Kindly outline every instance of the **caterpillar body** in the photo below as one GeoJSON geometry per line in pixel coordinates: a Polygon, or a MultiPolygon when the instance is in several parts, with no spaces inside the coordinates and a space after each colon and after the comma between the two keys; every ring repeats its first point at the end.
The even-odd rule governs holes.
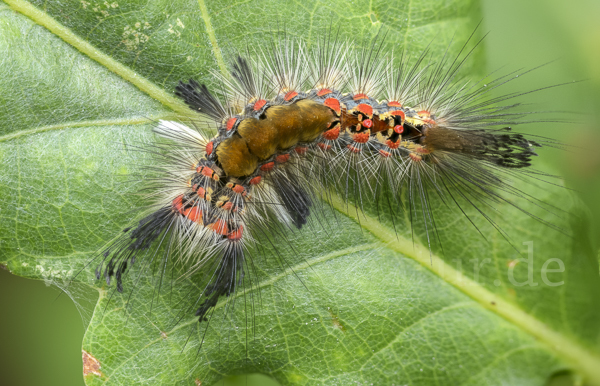
{"type": "Polygon", "coordinates": [[[429,62],[426,51],[410,66],[404,54],[396,65],[391,53],[382,52],[382,45],[375,43],[368,49],[354,51],[351,45],[328,35],[312,50],[300,41],[283,38],[267,50],[237,57],[228,76],[216,73],[216,93],[193,80],[179,83],[175,92],[192,109],[205,117],[195,128],[173,121],[160,121],[154,131],[168,140],[155,151],[161,159],[155,168],[162,174],[156,181],[153,194],[156,206],[103,251],[96,273],[97,278],[116,279],[118,292],[123,291],[123,275],[137,259],[154,260],[160,247],[164,264],[175,255],[188,266],[188,272],[204,269],[211,279],[199,296],[194,309],[201,322],[222,296],[230,296],[242,282],[249,267],[248,250],[266,234],[285,234],[289,228],[300,228],[305,225],[317,205],[335,194],[361,208],[364,202],[386,203],[390,208],[399,204],[404,196],[410,211],[419,207],[426,226],[434,226],[433,216],[427,204],[428,190],[445,198],[459,196],[473,204],[506,200],[501,193],[520,194],[518,190],[506,183],[506,177],[527,169],[541,141],[533,141],[507,128],[521,115],[511,112],[518,104],[498,104],[512,97],[490,98],[487,93],[506,82],[507,78],[472,85],[457,81],[458,73],[470,52],[465,47],[455,59],[429,62]],[[216,126],[218,133],[210,139],[207,120],[216,126]]]}

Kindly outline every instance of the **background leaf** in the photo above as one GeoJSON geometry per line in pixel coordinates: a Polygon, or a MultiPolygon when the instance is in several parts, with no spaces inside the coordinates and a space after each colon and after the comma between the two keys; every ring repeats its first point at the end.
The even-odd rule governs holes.
{"type": "MultiPolygon", "coordinates": [[[[101,363],[101,376],[88,375],[87,384],[177,383],[192,384],[196,378],[207,385],[227,374],[258,372],[271,374],[283,383],[391,383],[542,384],[555,372],[571,368],[598,383],[593,367],[598,364],[598,266],[583,223],[564,214],[562,220],[534,207],[526,208],[584,237],[574,240],[554,232],[508,207],[500,207],[495,217],[511,230],[511,241],[521,249],[522,241],[534,242],[535,286],[514,287],[506,275],[508,265],[520,256],[484,221],[479,224],[490,238],[487,244],[456,212],[441,206],[435,208],[444,249],[428,253],[422,228],[416,230],[414,248],[403,218],[396,218],[397,239],[389,217],[375,219],[373,211],[357,222],[338,214],[333,233],[306,230],[293,236],[294,251],[285,255],[306,288],[291,271],[280,268],[273,254],[257,260],[260,302],[255,309],[255,331],[246,329],[244,298],[240,294],[235,312],[225,317],[220,306],[207,334],[207,341],[198,355],[199,330],[184,348],[194,317],[172,328],[177,302],[193,284],[185,281],[156,302],[152,314],[147,314],[152,288],[140,284],[128,314],[123,312],[127,297],[115,294],[109,304],[110,288],[100,288],[100,302],[85,338],[84,348],[101,363]],[[565,286],[551,287],[541,284],[540,266],[550,257],[560,258],[568,269],[551,281],[565,280],[565,286]],[[472,259],[479,265],[489,257],[476,274],[472,259]]],[[[138,167],[150,161],[144,154],[124,150],[127,145],[153,141],[147,119],[167,118],[183,108],[169,93],[176,81],[192,76],[209,82],[208,68],[222,68],[222,59],[249,45],[264,44],[265,35],[279,20],[264,21],[264,15],[278,15],[291,33],[304,36],[310,43],[328,24],[340,25],[345,36],[371,37],[384,27],[391,48],[408,42],[417,53],[435,36],[433,52],[442,52],[452,37],[462,43],[478,21],[471,4],[424,2],[416,6],[410,3],[344,3],[342,15],[335,3],[198,3],[39,3],[35,9],[23,2],[7,2],[21,14],[1,8],[2,66],[10,76],[1,76],[3,123],[0,127],[2,260],[12,272],[23,276],[59,280],[72,276],[98,247],[118,233],[131,217],[130,208],[140,205],[135,194],[143,177],[138,167]]],[[[579,205],[563,189],[531,188],[536,197],[559,204],[567,212],[580,213],[579,205]]],[[[519,262],[514,273],[519,283],[527,279],[527,265],[519,262]]]]}

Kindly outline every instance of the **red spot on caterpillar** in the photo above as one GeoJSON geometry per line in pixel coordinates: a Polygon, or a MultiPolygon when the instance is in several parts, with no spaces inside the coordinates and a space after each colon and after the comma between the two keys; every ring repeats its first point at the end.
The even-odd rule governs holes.
{"type": "Polygon", "coordinates": [[[230,189],[235,193],[245,195],[245,189],[242,185],[230,182],[226,184],[226,187],[230,189]]]}
{"type": "Polygon", "coordinates": [[[222,205],[222,209],[228,211],[230,211],[233,207],[233,203],[229,202],[226,202],[226,203],[222,205]]]}
{"type": "Polygon", "coordinates": [[[308,149],[307,147],[303,147],[299,146],[294,149],[297,154],[302,155],[307,154],[305,153],[309,150],[308,149]]]}
{"type": "Polygon", "coordinates": [[[196,205],[192,207],[184,210],[183,215],[190,220],[197,223],[201,223],[202,221],[202,212],[196,205]]]}
{"type": "Polygon", "coordinates": [[[367,119],[361,122],[361,123],[365,128],[370,129],[373,125],[373,121],[371,119],[367,119]]]}
{"type": "Polygon", "coordinates": [[[358,133],[354,134],[353,138],[354,142],[359,143],[364,143],[368,142],[370,135],[370,133],[368,132],[364,132],[362,133],[358,133]]]}
{"type": "Polygon", "coordinates": [[[423,110],[417,113],[421,118],[422,116],[422,120],[427,123],[435,123],[435,120],[431,118],[431,116],[430,112],[423,110]]]}
{"type": "Polygon", "coordinates": [[[358,100],[364,99],[368,99],[368,96],[366,94],[362,93],[358,93],[353,96],[353,100],[357,101],[358,100]]]}
{"type": "Polygon", "coordinates": [[[182,212],[183,202],[183,195],[178,195],[172,202],[172,206],[173,210],[174,210],[181,213],[182,212]]]}
{"type": "Polygon", "coordinates": [[[353,153],[358,153],[362,150],[361,149],[353,146],[349,144],[348,146],[347,144],[347,148],[353,153]]]}
{"type": "Polygon", "coordinates": [[[267,104],[266,100],[262,99],[261,99],[254,103],[253,109],[254,111],[258,111],[265,106],[266,102],[267,104]]]}
{"type": "Polygon", "coordinates": [[[384,157],[386,157],[386,158],[391,156],[391,153],[388,152],[383,150],[379,150],[379,154],[384,157]]]}
{"type": "Polygon", "coordinates": [[[290,160],[290,155],[288,154],[283,154],[281,155],[277,155],[275,158],[276,162],[279,163],[284,163],[290,160]]]}
{"type": "Polygon", "coordinates": [[[212,230],[216,233],[224,236],[228,234],[228,229],[226,221],[222,219],[218,219],[215,223],[208,225],[208,228],[212,230]]]}
{"type": "Polygon", "coordinates": [[[206,177],[214,179],[216,181],[220,180],[219,179],[219,177],[211,168],[204,166],[199,166],[197,169],[197,173],[199,173],[206,177]]]}
{"type": "Polygon", "coordinates": [[[386,140],[386,145],[391,149],[396,149],[398,148],[400,144],[400,140],[396,141],[397,142],[392,142],[393,141],[389,140],[390,139],[386,140]]]}
{"type": "Polygon", "coordinates": [[[390,107],[402,107],[402,104],[397,101],[390,101],[386,104],[390,107]]]}
{"type": "Polygon", "coordinates": [[[236,123],[238,119],[236,118],[230,118],[227,120],[226,127],[228,131],[232,130],[236,123]]]}
{"type": "Polygon", "coordinates": [[[317,143],[317,146],[323,150],[325,151],[331,149],[331,146],[321,142],[317,143]]]}
{"type": "Polygon", "coordinates": [[[206,200],[210,200],[210,195],[207,194],[205,189],[199,186],[196,192],[199,197],[204,199],[206,200]]]}
{"type": "Polygon", "coordinates": [[[409,153],[409,157],[415,162],[420,162],[422,159],[422,157],[418,155],[413,153],[409,153]]]}
{"type": "Polygon", "coordinates": [[[262,179],[262,177],[261,176],[257,176],[253,178],[249,181],[250,186],[251,185],[256,185],[260,183],[262,179]]]}
{"type": "Polygon", "coordinates": [[[400,116],[402,121],[405,121],[405,113],[403,111],[399,110],[396,110],[389,113],[393,116],[400,116]]]}
{"type": "Polygon", "coordinates": [[[325,89],[325,88],[317,91],[317,96],[321,97],[322,96],[332,93],[333,92],[329,89],[325,89]]]}
{"type": "Polygon", "coordinates": [[[284,99],[285,101],[289,101],[298,95],[299,94],[295,91],[293,90],[288,92],[287,92],[284,97],[284,99]]]}
{"type": "Polygon", "coordinates": [[[430,154],[430,151],[426,148],[422,146],[417,146],[414,151],[419,154],[430,154]]]}
{"type": "Polygon", "coordinates": [[[205,149],[207,155],[213,154],[212,153],[214,147],[214,143],[211,141],[207,143],[205,149]]]}
{"type": "Polygon", "coordinates": [[[372,117],[373,111],[373,107],[367,104],[359,104],[356,108],[358,111],[370,117],[372,117]]]}
{"type": "Polygon", "coordinates": [[[339,136],[340,131],[340,127],[339,124],[334,127],[334,128],[324,132],[323,135],[323,137],[327,140],[334,140],[338,138],[339,136]]]}
{"type": "Polygon", "coordinates": [[[245,192],[245,188],[241,185],[236,184],[232,189],[235,193],[240,194],[244,194],[245,192]]]}
{"type": "Polygon", "coordinates": [[[335,98],[328,98],[324,101],[324,105],[328,107],[332,110],[339,116],[341,113],[340,101],[335,98]]]}
{"type": "Polygon", "coordinates": [[[403,133],[404,129],[405,128],[401,125],[397,125],[393,127],[394,132],[395,132],[399,134],[403,133]]]}
{"type": "Polygon", "coordinates": [[[275,165],[275,163],[273,162],[268,162],[260,167],[260,170],[263,171],[268,172],[273,170],[275,165]]]}
{"type": "Polygon", "coordinates": [[[237,229],[228,234],[227,237],[230,240],[234,241],[239,240],[242,238],[243,232],[243,226],[239,225],[241,226],[237,229]]]}

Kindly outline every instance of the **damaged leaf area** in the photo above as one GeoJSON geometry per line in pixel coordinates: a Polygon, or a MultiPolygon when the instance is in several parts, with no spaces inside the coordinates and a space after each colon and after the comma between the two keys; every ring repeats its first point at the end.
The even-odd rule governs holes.
{"type": "MultiPolygon", "coordinates": [[[[248,47],[267,47],[274,25],[265,24],[265,14],[286,22],[286,30],[312,44],[333,24],[343,39],[372,38],[385,32],[385,51],[406,47],[414,57],[427,47],[433,58],[456,54],[479,20],[476,0],[371,2],[269,1],[76,1],[53,2],[10,0],[0,3],[0,115],[0,264],[19,276],[42,279],[65,288],[72,277],[99,290],[100,297],[84,338],[82,355],[86,385],[132,385],[145,384],[212,385],[229,374],[266,373],[285,385],[411,384],[512,385],[543,385],[562,373],[600,386],[600,283],[597,257],[591,249],[581,204],[563,187],[540,183],[519,186],[525,193],[563,209],[559,217],[524,199],[518,204],[533,217],[504,202],[485,213],[506,232],[509,241],[467,204],[464,213],[433,195],[430,202],[437,226],[434,242],[427,239],[427,230],[417,222],[412,231],[410,212],[382,212],[366,202],[364,215],[338,198],[323,214],[324,218],[272,245],[262,245],[251,253],[253,269],[242,289],[217,304],[210,323],[200,322],[187,311],[205,280],[201,273],[187,278],[178,271],[164,275],[159,290],[156,278],[137,263],[130,271],[121,294],[93,277],[94,265],[85,265],[97,250],[131,224],[137,210],[148,203],[139,196],[153,160],[150,154],[132,150],[154,144],[153,122],[190,113],[172,92],[178,81],[192,78],[211,85],[212,71],[224,71],[231,58],[248,47]],[[555,224],[566,232],[550,229],[537,219],[555,224]]],[[[482,48],[469,60],[465,73],[484,73],[482,48]]]]}
{"type": "Polygon", "coordinates": [[[104,377],[100,370],[101,366],[99,361],[89,353],[82,349],[83,372],[84,377],[88,377],[90,375],[94,375],[100,377],[104,377]]]}

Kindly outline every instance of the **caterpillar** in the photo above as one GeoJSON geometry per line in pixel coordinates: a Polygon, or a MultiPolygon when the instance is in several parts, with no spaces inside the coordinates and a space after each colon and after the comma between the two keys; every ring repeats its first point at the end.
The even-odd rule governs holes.
{"type": "Polygon", "coordinates": [[[526,176],[537,173],[529,169],[535,150],[545,143],[512,131],[509,126],[523,115],[514,111],[519,103],[503,103],[515,96],[489,97],[491,91],[519,75],[514,74],[484,83],[469,84],[458,79],[462,67],[473,51],[466,42],[457,56],[434,61],[424,51],[412,64],[407,55],[401,53],[398,61],[377,39],[366,49],[353,49],[353,44],[328,33],[311,49],[303,41],[280,35],[269,47],[237,56],[228,75],[215,72],[215,89],[194,80],[180,81],[174,93],[202,118],[194,126],[174,121],[159,121],[154,132],[165,140],[149,150],[159,158],[154,168],[158,176],[150,182],[153,207],[97,256],[96,279],[115,280],[117,292],[122,292],[124,275],[139,259],[145,267],[159,260],[163,268],[174,259],[186,265],[188,274],[201,270],[210,278],[194,304],[195,315],[201,323],[222,297],[229,297],[243,284],[251,264],[249,251],[271,233],[284,238],[289,231],[302,228],[333,195],[361,209],[368,204],[389,212],[406,205],[411,215],[421,216],[429,237],[435,235],[435,216],[427,201],[432,193],[457,206],[457,197],[473,205],[482,216],[496,226],[483,209],[490,204],[525,195],[506,181],[512,176],[526,176]],[[216,127],[216,135],[211,135],[211,127],[216,127]]]}

